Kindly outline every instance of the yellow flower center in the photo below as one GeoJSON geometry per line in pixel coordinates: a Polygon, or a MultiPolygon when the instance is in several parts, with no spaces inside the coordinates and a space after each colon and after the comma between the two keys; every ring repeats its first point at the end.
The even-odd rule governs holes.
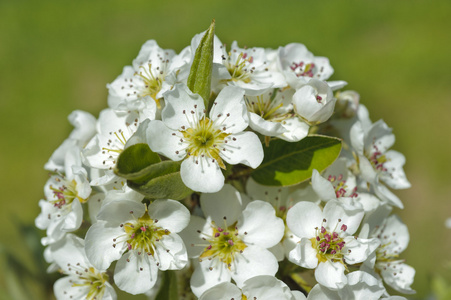
{"type": "Polygon", "coordinates": [[[154,99],[157,105],[158,109],[161,109],[161,105],[160,102],[161,98],[157,98],[157,95],[160,91],[162,87],[163,82],[166,75],[164,70],[158,67],[155,75],[152,71],[152,64],[149,63],[147,68],[140,66],[141,72],[134,74],[139,77],[144,81],[145,87],[140,96],[142,97],[149,96],[154,99]]]}
{"type": "MultiPolygon", "coordinates": [[[[326,229],[325,227],[321,226],[321,229],[316,228],[316,237],[310,239],[313,248],[316,249],[318,261],[321,262],[331,261],[332,262],[340,262],[346,267],[344,260],[344,254],[342,250],[345,245],[345,241],[335,229],[331,232],[326,229]]],[[[344,232],[347,228],[346,224],[342,224],[340,230],[344,232]]],[[[341,221],[339,219],[339,224],[341,221]]],[[[325,220],[322,221],[325,222],[325,220]]]]}
{"type": "Polygon", "coordinates": [[[76,197],[81,203],[84,203],[88,200],[79,196],[77,190],[77,184],[75,180],[70,181],[66,180],[63,176],[59,175],[55,175],[55,181],[61,184],[58,188],[51,185],[49,187],[52,191],[54,195],[57,199],[55,200],[49,200],[55,207],[62,208],[66,206],[71,204],[76,197]]]}
{"type": "Polygon", "coordinates": [[[170,234],[170,231],[161,227],[156,225],[159,220],[154,220],[149,217],[147,210],[143,216],[134,222],[129,222],[122,225],[128,237],[126,243],[128,250],[138,250],[139,252],[143,252],[153,256],[155,252],[155,243],[160,241],[164,236],[170,234]]]}
{"type": "Polygon", "coordinates": [[[236,223],[224,229],[220,227],[216,227],[213,222],[213,234],[206,240],[210,243],[204,250],[200,256],[200,259],[206,258],[211,259],[216,259],[223,263],[225,263],[229,269],[230,269],[235,258],[238,254],[242,253],[247,246],[241,239],[238,233],[238,229],[236,227],[236,223]]]}
{"type": "Polygon", "coordinates": [[[102,299],[105,291],[105,283],[108,282],[109,277],[106,273],[102,273],[98,271],[92,267],[82,269],[78,263],[76,266],[70,266],[69,264],[69,269],[77,274],[79,280],[73,283],[71,287],[89,287],[89,291],[85,297],[89,300],[102,299]]]}
{"type": "Polygon", "coordinates": [[[245,83],[251,82],[250,74],[254,72],[255,67],[249,68],[248,63],[252,63],[254,57],[248,57],[246,53],[240,53],[237,58],[235,62],[230,61],[232,54],[229,51],[229,58],[225,62],[228,71],[232,78],[229,80],[236,81],[241,81],[245,83]]]}
{"type": "Polygon", "coordinates": [[[219,155],[221,148],[220,146],[225,142],[225,138],[230,135],[220,129],[208,118],[204,117],[197,123],[195,127],[189,128],[182,132],[185,140],[188,144],[188,148],[186,149],[187,155],[199,156],[203,157],[206,156],[211,158],[216,161],[221,168],[225,169],[224,163],[219,155]]]}

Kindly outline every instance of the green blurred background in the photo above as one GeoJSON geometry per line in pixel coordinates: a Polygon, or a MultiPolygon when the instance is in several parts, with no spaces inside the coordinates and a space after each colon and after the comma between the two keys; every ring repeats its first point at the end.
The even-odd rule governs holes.
{"type": "Polygon", "coordinates": [[[46,266],[41,257],[28,250],[26,244],[33,244],[35,236],[17,224],[32,224],[39,211],[38,202],[43,195],[43,186],[47,179],[43,165],[72,129],[67,120],[69,113],[77,108],[97,115],[106,105],[107,92],[105,85],[115,79],[137,54],[142,44],[149,39],[155,39],[161,47],[179,50],[189,44],[193,35],[207,28],[212,18],[216,18],[216,33],[224,43],[230,44],[235,39],[242,45],[277,48],[292,42],[302,42],[316,55],[327,56],[335,70],[334,79],[348,81],[348,87],[361,93],[361,102],[368,107],[373,121],[383,118],[394,129],[397,139],[394,149],[403,152],[407,158],[405,170],[412,185],[411,189],[397,192],[405,204],[405,209],[398,212],[409,228],[411,237],[410,246],[403,256],[417,271],[414,287],[418,292],[415,298],[422,299],[430,294],[431,279],[436,273],[450,277],[451,270],[445,266],[451,261],[451,230],[444,227],[445,218],[451,217],[451,153],[451,1],[396,1],[390,0],[368,1],[329,0],[317,1],[288,0],[270,1],[151,1],[102,1],[0,0],[0,179],[2,190],[0,215],[2,259],[0,273],[0,299],[36,299],[44,293],[42,285],[20,272],[20,263],[24,264],[39,279],[46,266]],[[25,294],[30,291],[34,294],[31,298],[25,294]]]}

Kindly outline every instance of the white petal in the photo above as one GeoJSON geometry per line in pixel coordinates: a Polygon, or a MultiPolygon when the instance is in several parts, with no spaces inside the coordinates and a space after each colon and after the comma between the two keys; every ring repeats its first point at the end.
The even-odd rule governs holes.
{"type": "Polygon", "coordinates": [[[308,296],[307,300],[323,300],[340,299],[340,297],[336,291],[334,291],[330,290],[325,287],[320,285],[321,284],[316,284],[309,293],[308,296]]]}
{"type": "Polygon", "coordinates": [[[204,292],[199,298],[199,300],[208,300],[229,299],[241,299],[242,295],[241,290],[235,285],[229,282],[225,282],[218,284],[204,292]]]}
{"type": "Polygon", "coordinates": [[[242,216],[238,221],[237,227],[240,234],[248,233],[243,236],[243,241],[247,244],[257,245],[265,248],[269,248],[279,243],[284,234],[285,226],[283,220],[277,217],[276,217],[274,208],[269,203],[258,200],[255,200],[248,204],[244,211],[242,212],[242,216]]]}
{"type": "Polygon", "coordinates": [[[243,289],[243,293],[248,299],[269,300],[293,300],[293,296],[290,290],[286,284],[282,281],[273,276],[261,275],[248,279],[244,284],[243,289]]]}
{"type": "Polygon", "coordinates": [[[322,177],[316,169],[314,169],[312,174],[312,178],[311,180],[313,189],[323,201],[327,201],[332,199],[336,199],[336,196],[335,191],[330,181],[322,177]]]}
{"type": "Polygon", "coordinates": [[[49,202],[44,200],[40,200],[39,203],[40,208],[41,206],[41,212],[35,220],[35,226],[41,230],[45,230],[50,225],[51,221],[51,219],[47,216],[53,212],[53,208],[54,206],[49,202]]]}
{"type": "Polygon", "coordinates": [[[343,264],[339,262],[332,263],[328,261],[320,263],[315,271],[315,278],[318,283],[330,289],[335,290],[339,289],[339,285],[346,285],[347,279],[344,274],[345,268],[343,264]]]}
{"type": "Polygon", "coordinates": [[[177,161],[181,160],[186,154],[183,149],[185,146],[180,140],[180,136],[175,135],[177,131],[172,130],[165,125],[162,121],[156,120],[155,121],[151,121],[148,127],[146,135],[147,141],[151,150],[162,155],[166,156],[172,160],[177,161]]]}
{"type": "Polygon", "coordinates": [[[120,289],[134,295],[144,293],[150,290],[156,284],[158,273],[158,268],[154,259],[150,256],[144,253],[139,256],[135,250],[134,251],[130,251],[123,255],[116,265],[114,275],[114,281],[120,289]]]}
{"type": "Polygon", "coordinates": [[[415,272],[414,268],[406,264],[402,263],[395,263],[381,270],[381,274],[385,282],[394,289],[402,293],[408,294],[412,294],[416,292],[410,287],[413,284],[415,272]]]}
{"type": "Polygon", "coordinates": [[[245,165],[249,166],[255,169],[257,167],[261,164],[264,155],[262,146],[261,142],[256,134],[252,132],[241,132],[236,134],[228,136],[232,139],[224,147],[225,151],[220,151],[220,156],[228,163],[233,165],[241,163],[245,165]]]}
{"type": "Polygon", "coordinates": [[[397,215],[392,215],[388,217],[384,226],[382,229],[381,236],[380,238],[383,244],[387,244],[385,248],[391,253],[395,253],[395,254],[403,252],[407,248],[409,241],[409,234],[407,226],[403,223],[397,215]]]}
{"type": "Polygon", "coordinates": [[[405,189],[411,187],[410,183],[407,179],[403,169],[403,165],[405,164],[405,158],[403,154],[394,150],[390,150],[385,153],[385,155],[388,160],[383,166],[389,170],[386,172],[382,172],[380,178],[383,181],[390,187],[394,189],[405,189]]]}
{"type": "Polygon", "coordinates": [[[284,260],[285,256],[285,253],[284,244],[281,242],[268,249],[276,258],[279,262],[284,260]]]}
{"type": "Polygon", "coordinates": [[[106,227],[106,223],[103,221],[98,221],[89,228],[85,238],[85,251],[90,263],[100,270],[106,270],[112,262],[120,258],[125,250],[126,250],[125,243],[119,243],[114,247],[115,242],[113,240],[124,234],[124,230],[119,227],[106,227]]]}
{"type": "Polygon", "coordinates": [[[179,235],[175,234],[170,234],[164,236],[156,245],[155,255],[155,259],[159,262],[158,268],[161,270],[179,270],[185,267],[188,261],[187,251],[183,242],[179,235]]]}
{"type": "Polygon", "coordinates": [[[224,183],[224,177],[219,166],[218,166],[217,162],[212,162],[211,158],[201,157],[196,157],[192,156],[185,159],[182,163],[180,172],[183,183],[192,190],[205,193],[213,193],[219,191],[223,187],[224,183]]]}
{"type": "Polygon", "coordinates": [[[354,234],[357,230],[360,225],[362,219],[364,215],[363,209],[353,207],[342,202],[335,200],[330,200],[325,206],[323,211],[323,215],[327,222],[325,227],[332,231],[335,228],[341,228],[342,224],[347,225],[346,233],[350,235],[354,234]]]}
{"type": "Polygon", "coordinates": [[[217,261],[203,260],[196,267],[194,272],[191,277],[190,284],[192,292],[198,297],[210,288],[218,284],[225,282],[230,282],[231,276],[230,272],[224,263],[218,263],[217,261]]]}
{"type": "Polygon", "coordinates": [[[94,116],[87,112],[79,110],[74,110],[68,117],[69,121],[75,128],[70,134],[69,138],[75,139],[75,140],[79,141],[79,145],[82,147],[95,135],[96,131],[95,124],[96,126],[96,120],[94,116]]]}
{"type": "Polygon", "coordinates": [[[158,200],[151,203],[148,208],[149,216],[153,219],[158,221],[157,225],[163,228],[168,230],[173,233],[177,233],[184,229],[188,225],[190,218],[190,214],[187,208],[178,201],[170,200],[158,200]]]}
{"type": "Polygon", "coordinates": [[[59,300],[71,299],[78,300],[85,299],[89,291],[89,287],[85,286],[73,286],[74,280],[78,279],[71,276],[66,276],[59,279],[55,282],[54,287],[54,291],[55,297],[59,300]]]}
{"type": "Polygon", "coordinates": [[[179,235],[183,240],[186,245],[188,254],[190,258],[198,257],[205,248],[204,244],[205,244],[204,238],[204,234],[211,234],[212,230],[209,222],[202,218],[197,216],[191,216],[190,222],[184,230],[179,233],[179,235]]]}
{"type": "Polygon", "coordinates": [[[250,127],[254,130],[263,135],[268,136],[276,136],[281,135],[285,132],[287,131],[282,125],[282,123],[278,122],[274,122],[263,119],[262,117],[254,113],[250,112],[249,113],[250,127]]]}
{"type": "Polygon", "coordinates": [[[226,128],[225,133],[237,133],[242,131],[247,128],[248,124],[247,115],[247,110],[243,99],[244,92],[241,88],[230,86],[228,86],[223,88],[217,97],[209,113],[210,119],[221,126],[226,128]]]}
{"type": "Polygon", "coordinates": [[[289,260],[294,263],[302,267],[310,269],[316,268],[318,266],[317,249],[313,248],[311,240],[308,238],[302,238],[300,242],[296,244],[295,248],[289,252],[289,260]]]}
{"type": "Polygon", "coordinates": [[[234,262],[232,262],[232,277],[238,286],[242,287],[245,281],[248,279],[258,275],[269,275],[274,276],[278,269],[278,264],[277,260],[273,254],[266,249],[256,246],[251,245],[243,250],[242,254],[236,257],[234,262]]]}
{"type": "Polygon", "coordinates": [[[392,133],[392,129],[388,127],[386,123],[382,120],[379,120],[373,124],[369,130],[365,138],[365,150],[369,153],[374,152],[373,145],[377,146],[379,152],[385,153],[388,149],[392,147],[395,141],[395,137],[392,133]]]}
{"type": "Polygon", "coordinates": [[[164,97],[166,105],[162,112],[162,119],[166,126],[174,130],[180,130],[183,125],[187,128],[192,127],[191,124],[193,117],[199,121],[204,115],[204,110],[205,108],[203,100],[198,94],[193,94],[185,84],[177,84],[174,89],[165,93],[164,97]]]}
{"type": "Polygon", "coordinates": [[[50,246],[52,258],[60,267],[66,274],[76,274],[70,268],[78,264],[83,268],[90,265],[86,257],[84,249],[84,241],[80,238],[72,234],[68,234],[65,238],[51,245],[50,246]]]}
{"type": "Polygon", "coordinates": [[[295,142],[299,141],[307,136],[309,131],[310,126],[306,123],[302,121],[297,117],[293,117],[285,120],[281,123],[284,128],[287,131],[278,137],[284,140],[291,142],[295,142]]]}
{"type": "Polygon", "coordinates": [[[340,293],[342,299],[379,299],[385,291],[385,289],[382,285],[376,278],[369,274],[365,272],[361,271],[350,272],[347,276],[348,280],[348,285],[343,290],[347,293],[340,293]]]}
{"type": "Polygon", "coordinates": [[[98,220],[106,221],[109,227],[118,226],[122,223],[124,223],[129,220],[133,220],[142,217],[145,212],[145,204],[129,200],[119,200],[117,201],[112,201],[105,204],[104,205],[97,216],[98,220]]]}
{"type": "Polygon", "coordinates": [[[297,237],[301,238],[305,237],[310,238],[314,237],[316,234],[316,230],[321,224],[323,218],[321,209],[314,203],[302,201],[297,203],[293,207],[288,210],[286,222],[288,227],[297,237]]]}
{"type": "Polygon", "coordinates": [[[363,239],[350,237],[345,239],[346,244],[342,251],[345,255],[346,263],[350,264],[354,264],[359,263],[364,261],[377,249],[381,242],[377,238],[371,239],[363,239]]]}
{"type": "Polygon", "coordinates": [[[353,148],[357,153],[357,154],[362,155],[364,154],[364,137],[365,135],[363,126],[361,122],[357,121],[352,126],[350,130],[350,136],[351,144],[353,148]]]}
{"type": "Polygon", "coordinates": [[[222,226],[224,222],[224,217],[228,218],[227,219],[227,223],[230,225],[236,222],[240,216],[243,210],[244,206],[242,196],[232,185],[226,184],[219,192],[215,193],[203,193],[200,198],[201,207],[205,215],[210,217],[218,226],[222,226]]]}
{"type": "Polygon", "coordinates": [[[71,204],[71,212],[70,212],[66,215],[64,219],[64,223],[61,229],[68,232],[71,232],[79,228],[82,222],[83,218],[83,210],[80,202],[78,199],[74,199],[72,203],[71,204]]]}

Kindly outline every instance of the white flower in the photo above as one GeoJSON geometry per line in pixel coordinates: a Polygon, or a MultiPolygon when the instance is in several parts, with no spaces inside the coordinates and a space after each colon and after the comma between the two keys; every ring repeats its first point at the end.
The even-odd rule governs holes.
{"type": "Polygon", "coordinates": [[[324,82],[317,79],[311,79],[308,83],[297,89],[293,97],[293,103],[296,113],[309,124],[314,125],[322,123],[328,120],[334,111],[336,99],[333,95],[331,88],[324,82]]]}
{"type": "Polygon", "coordinates": [[[348,162],[346,158],[339,158],[330,166],[326,169],[322,177],[316,169],[314,169],[312,175],[312,186],[314,190],[323,201],[327,201],[331,199],[337,199],[343,197],[357,197],[357,191],[356,178],[349,170],[347,167],[348,162]]]}
{"type": "Polygon", "coordinates": [[[148,40],[142,47],[137,57],[133,62],[133,66],[128,66],[124,67],[123,73],[110,84],[107,86],[109,90],[108,103],[110,107],[116,109],[124,102],[151,101],[155,101],[158,108],[161,109],[162,105],[160,102],[164,93],[170,89],[173,85],[186,79],[189,71],[189,62],[191,54],[189,48],[186,48],[177,56],[173,50],[160,48],[154,40],[148,40]]]}
{"type": "Polygon", "coordinates": [[[370,254],[375,251],[379,244],[378,239],[360,239],[352,236],[358,228],[363,216],[363,211],[352,206],[344,202],[339,202],[336,200],[330,200],[325,206],[323,212],[318,205],[308,202],[299,202],[288,211],[287,218],[287,225],[294,235],[301,239],[294,249],[289,253],[289,260],[294,263],[302,267],[311,269],[315,268],[315,277],[318,283],[332,289],[337,289],[339,284],[343,283],[346,284],[346,279],[344,272],[347,268],[347,264],[355,264],[365,261],[370,254]]]}
{"type": "Polygon", "coordinates": [[[42,244],[47,245],[55,242],[63,238],[66,233],[77,230],[80,226],[83,219],[83,210],[81,204],[87,201],[91,193],[91,188],[87,176],[86,170],[81,166],[81,162],[79,148],[75,147],[66,152],[65,165],[65,175],[61,173],[57,173],[51,176],[44,187],[44,191],[46,199],[38,202],[41,208],[41,212],[35,220],[35,224],[39,229],[46,230],[47,236],[42,239],[42,244]]]}
{"type": "MultiPolygon", "coordinates": [[[[400,220],[398,216],[394,215],[385,218],[381,215],[380,210],[374,213],[373,219],[378,219],[377,225],[370,229],[370,237],[376,237],[381,241],[381,245],[377,249],[371,256],[362,268],[368,272],[373,272],[371,266],[374,262],[374,269],[390,287],[402,293],[409,294],[416,292],[410,287],[414,281],[415,269],[404,263],[404,260],[399,258],[400,253],[404,251],[407,247],[410,239],[407,226],[400,220]]],[[[384,210],[382,213],[388,213],[389,210],[384,210]]],[[[379,278],[379,275],[374,275],[379,278]]]]}
{"type": "Polygon", "coordinates": [[[360,171],[360,178],[370,184],[370,187],[378,197],[387,202],[400,208],[403,208],[403,204],[396,195],[395,195],[384,185],[379,181],[382,181],[390,187],[396,189],[404,189],[411,186],[405,175],[403,168],[405,161],[404,155],[394,150],[387,150],[395,143],[395,137],[391,132],[392,130],[381,119],[371,125],[363,122],[356,122],[351,128],[351,143],[358,156],[358,163],[360,171]]]}
{"type": "Polygon", "coordinates": [[[253,168],[257,167],[263,159],[263,151],[261,143],[256,134],[243,131],[248,125],[242,89],[235,87],[227,87],[223,89],[214,102],[208,116],[203,101],[199,95],[191,93],[185,85],[178,85],[165,95],[166,105],[162,112],[162,121],[151,121],[148,128],[147,135],[148,144],[152,150],[175,161],[183,160],[180,171],[182,180],[186,186],[196,191],[205,192],[215,192],[220,190],[224,183],[224,177],[220,169],[225,167],[223,160],[230,164],[242,163],[253,168]]]}
{"type": "Polygon", "coordinates": [[[80,110],[74,110],[68,117],[69,122],[75,127],[66,140],[54,151],[49,160],[45,165],[44,168],[49,171],[54,171],[63,172],[66,165],[66,161],[71,158],[71,150],[77,147],[79,152],[96,133],[96,129],[95,127],[96,121],[95,117],[88,113],[80,110]]]}
{"type": "MultiPolygon", "coordinates": [[[[307,201],[318,202],[320,201],[314,191],[312,189],[310,184],[303,187],[299,187],[292,193],[288,187],[278,187],[264,186],[257,183],[250,177],[247,182],[246,189],[247,195],[253,200],[262,200],[271,204],[274,208],[276,212],[276,216],[282,219],[286,224],[286,218],[288,210],[295,204],[300,201],[307,201]]],[[[275,246],[269,249],[277,258],[281,262],[286,256],[288,259],[288,254],[295,246],[299,239],[295,238],[287,226],[285,224],[285,231],[283,239],[275,246]]]]}
{"type": "Polygon", "coordinates": [[[119,288],[131,294],[138,294],[147,292],[154,287],[157,280],[158,270],[180,270],[187,264],[187,255],[185,246],[178,234],[189,223],[189,211],[179,202],[172,200],[158,200],[151,203],[148,208],[143,204],[132,200],[110,201],[103,206],[97,217],[97,222],[91,226],[86,235],[86,250],[87,256],[91,263],[99,269],[106,269],[113,261],[118,260],[114,274],[114,281],[119,288]]]}
{"type": "Polygon", "coordinates": [[[228,85],[232,85],[240,87],[244,89],[246,95],[256,96],[262,94],[266,89],[273,88],[279,88],[287,85],[282,74],[275,70],[270,69],[265,49],[261,48],[239,48],[235,40],[231,46],[231,50],[228,54],[224,46],[222,49],[222,65],[214,64],[213,80],[217,80],[221,83],[228,85]]]}
{"type": "Polygon", "coordinates": [[[357,113],[359,105],[360,100],[360,96],[357,92],[350,90],[347,91],[337,92],[336,95],[337,100],[335,110],[335,112],[338,117],[348,119],[354,117],[357,113]]]}
{"type": "Polygon", "coordinates": [[[69,276],[58,279],[54,285],[54,292],[57,299],[62,300],[70,299],[75,300],[94,299],[113,300],[117,298],[114,289],[108,281],[108,276],[105,269],[97,269],[87,260],[84,248],[84,241],[72,234],[68,234],[65,239],[51,245],[50,250],[51,255],[54,261],[60,268],[62,273],[69,276]]]}
{"type": "Polygon", "coordinates": [[[376,278],[365,272],[359,271],[355,271],[346,275],[346,284],[340,284],[338,290],[331,290],[326,287],[319,284],[315,285],[307,297],[308,300],[327,300],[331,299],[338,300],[358,299],[377,300],[381,298],[385,291],[385,289],[376,278]]]}
{"type": "MultiPolygon", "coordinates": [[[[332,75],[334,71],[326,57],[315,57],[303,44],[297,43],[291,43],[283,47],[279,47],[278,51],[277,60],[278,69],[283,73],[289,86],[296,89],[306,84],[313,78],[323,81],[328,79],[332,75]]],[[[347,84],[343,81],[333,81],[327,83],[335,90],[340,88],[347,84]]]]}
{"type": "Polygon", "coordinates": [[[207,290],[200,296],[199,300],[235,299],[247,299],[270,300],[302,300],[307,298],[299,291],[290,291],[289,287],[282,281],[272,276],[264,275],[253,277],[245,281],[241,289],[235,285],[229,282],[223,282],[207,290]]]}
{"type": "Polygon", "coordinates": [[[384,121],[380,120],[372,124],[370,128],[363,127],[363,123],[357,122],[350,131],[355,131],[351,138],[352,146],[360,156],[359,159],[365,162],[365,166],[361,166],[362,175],[370,181],[377,176],[381,180],[390,187],[394,189],[405,189],[411,187],[407,179],[403,170],[403,166],[405,163],[405,159],[404,155],[396,151],[387,149],[392,147],[395,141],[395,137],[391,130],[384,121]],[[369,161],[371,168],[367,167],[369,161]],[[355,133],[360,132],[359,135],[355,133]]]}
{"type": "Polygon", "coordinates": [[[190,257],[199,257],[199,262],[191,278],[191,288],[194,294],[199,296],[209,288],[222,282],[229,282],[232,278],[240,287],[249,278],[259,275],[275,275],[278,268],[277,258],[268,249],[278,244],[284,233],[284,225],[282,220],[275,215],[274,208],[268,203],[261,201],[253,201],[245,206],[246,199],[230,185],[225,185],[220,192],[213,194],[201,194],[201,207],[207,217],[206,220],[192,215],[191,221],[187,228],[183,231],[182,235],[187,244],[192,244],[188,249],[190,257]]]}
{"type": "Polygon", "coordinates": [[[249,124],[252,129],[265,136],[275,136],[291,142],[295,142],[300,140],[308,135],[309,125],[304,122],[300,121],[293,111],[293,107],[291,103],[293,90],[289,89],[282,91],[275,89],[271,89],[258,96],[245,96],[246,104],[249,115],[249,124]]]}
{"type": "Polygon", "coordinates": [[[133,119],[131,123],[127,122],[128,116],[119,116],[111,109],[105,109],[101,111],[97,124],[98,133],[88,144],[83,151],[84,163],[91,167],[102,169],[112,170],[116,163],[120,153],[123,151],[128,140],[136,131],[139,124],[137,118],[133,119]]]}

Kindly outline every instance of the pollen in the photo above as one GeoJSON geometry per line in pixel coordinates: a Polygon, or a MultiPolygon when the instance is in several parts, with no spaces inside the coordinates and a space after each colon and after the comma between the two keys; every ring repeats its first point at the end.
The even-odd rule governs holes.
{"type": "Polygon", "coordinates": [[[105,292],[105,284],[110,279],[106,273],[102,273],[98,271],[92,267],[84,268],[79,264],[70,267],[71,271],[75,273],[78,278],[77,280],[73,280],[72,287],[88,287],[89,289],[85,299],[91,300],[98,299],[102,299],[105,292]]]}
{"type": "Polygon", "coordinates": [[[226,264],[229,270],[238,255],[242,253],[245,248],[248,246],[242,241],[235,224],[228,226],[225,221],[224,227],[216,226],[212,221],[213,234],[205,239],[210,243],[205,248],[200,256],[200,260],[205,258],[210,260],[215,259],[222,263],[226,264]]]}
{"type": "Polygon", "coordinates": [[[156,225],[158,221],[151,219],[147,211],[146,211],[143,216],[134,221],[123,224],[124,231],[128,237],[126,243],[128,250],[138,250],[138,253],[145,253],[153,256],[155,253],[155,244],[161,240],[165,235],[169,235],[171,233],[168,230],[156,225]]]}
{"type": "Polygon", "coordinates": [[[228,59],[224,60],[224,63],[232,78],[231,81],[241,81],[245,83],[251,83],[251,75],[255,69],[255,67],[251,67],[248,65],[253,63],[253,56],[248,56],[248,54],[241,52],[237,57],[235,61],[232,61],[232,55],[233,54],[229,53],[228,59]]]}
{"type": "Polygon", "coordinates": [[[340,228],[338,229],[341,220],[337,223],[336,228],[331,231],[324,227],[327,220],[323,220],[322,228],[316,228],[316,237],[311,239],[312,247],[316,249],[317,253],[317,257],[319,262],[324,262],[328,261],[335,262],[340,262],[346,267],[344,260],[344,253],[343,249],[346,243],[342,235],[347,229],[347,225],[341,224],[340,228]]]}
{"type": "Polygon", "coordinates": [[[198,157],[208,157],[216,161],[221,168],[225,169],[225,166],[219,154],[221,150],[219,146],[223,145],[226,141],[225,139],[230,135],[223,131],[212,121],[208,117],[203,117],[201,120],[194,124],[194,126],[182,132],[185,141],[188,145],[187,152],[190,155],[198,157]]]}

